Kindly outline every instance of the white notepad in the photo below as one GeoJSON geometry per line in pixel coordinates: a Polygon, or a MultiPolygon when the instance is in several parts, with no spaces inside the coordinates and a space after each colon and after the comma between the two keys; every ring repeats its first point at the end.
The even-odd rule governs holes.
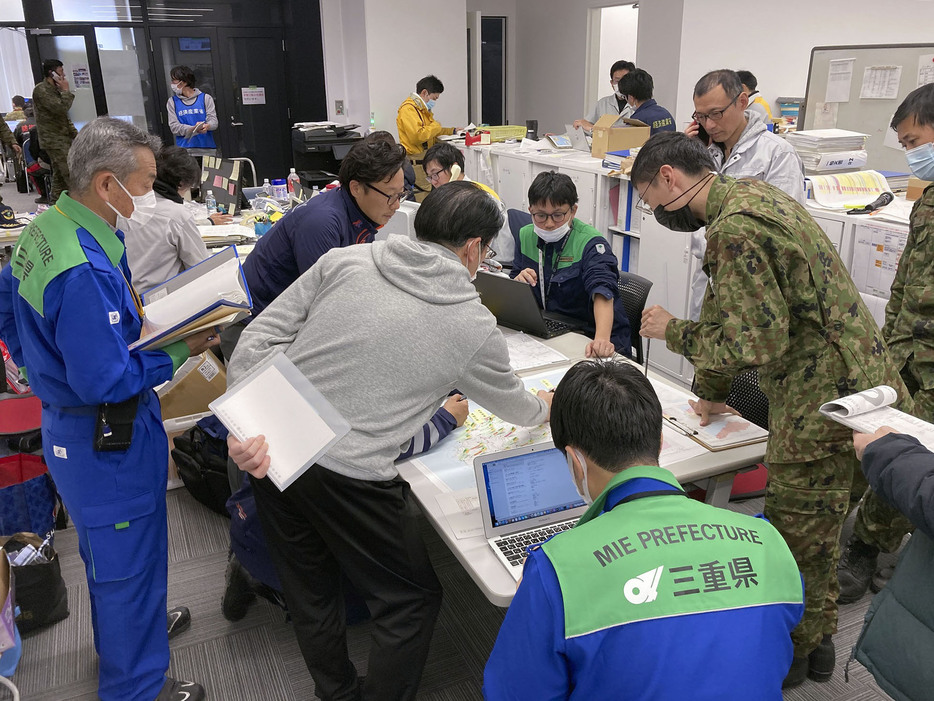
{"type": "Polygon", "coordinates": [[[267,475],[282,492],[310,467],[350,430],[350,425],[330,403],[283,353],[278,353],[216,400],[209,404],[209,408],[237,439],[242,440],[262,434],[267,440],[270,465],[267,475]]]}
{"type": "Polygon", "coordinates": [[[899,432],[914,436],[928,449],[934,450],[934,425],[890,406],[897,401],[898,395],[895,389],[887,385],[882,385],[825,403],[818,410],[825,416],[862,433],[873,433],[882,426],[887,425],[899,432]]]}

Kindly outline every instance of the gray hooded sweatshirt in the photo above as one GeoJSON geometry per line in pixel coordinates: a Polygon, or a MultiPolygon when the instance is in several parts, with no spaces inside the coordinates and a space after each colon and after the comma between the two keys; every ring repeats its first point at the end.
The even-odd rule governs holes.
{"type": "Polygon", "coordinates": [[[390,480],[398,473],[393,463],[402,449],[455,388],[506,421],[525,426],[539,425],[549,414],[545,402],[528,392],[510,368],[507,346],[492,314],[481,304],[466,269],[456,255],[444,247],[395,235],[367,246],[353,246],[329,251],[250,323],[239,340],[229,368],[230,381],[237,382],[271,354],[282,351],[349,422],[352,429],[317,462],[336,473],[363,480],[390,480]]]}

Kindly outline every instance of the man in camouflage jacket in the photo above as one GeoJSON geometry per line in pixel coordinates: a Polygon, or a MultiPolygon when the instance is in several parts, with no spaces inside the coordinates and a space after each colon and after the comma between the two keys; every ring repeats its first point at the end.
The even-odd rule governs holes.
{"type": "Polygon", "coordinates": [[[69,175],[67,157],[71,144],[78,133],[68,114],[75,97],[65,76],[62,62],[55,59],[49,59],[43,62],[43,81],[35,86],[32,97],[40,147],[46,151],[51,159],[52,171],[52,190],[50,201],[53,205],[62,192],[67,189],[69,175]]]}
{"type": "MultiPolygon", "coordinates": [[[[19,154],[22,152],[20,146],[17,144],[13,135],[5,121],[0,120],[0,142],[4,146],[12,148],[15,153],[19,154]]],[[[1,195],[0,197],[0,205],[3,201],[1,195]]]]}
{"type": "Polygon", "coordinates": [[[766,455],[771,472],[764,513],[785,538],[805,578],[805,614],[792,635],[796,656],[785,685],[799,684],[807,676],[822,682],[832,677],[834,658],[831,636],[836,630],[839,539],[858,462],[852,450],[851,430],[822,416],[818,410],[822,403],[885,383],[897,389],[902,409],[912,402],[877,328],[831,242],[802,206],[778,189],[762,181],[734,179],[717,174],[704,148],[680,132],[655,135],[642,149],[632,169],[632,180],[662,225],[688,232],[706,224],[707,250],[702,264],[711,281],[698,322],[679,320],[657,305],[644,312],[640,335],[664,339],[669,349],[686,357],[695,366],[698,397],[695,409],[705,423],[709,414],[728,411],[724,403],[733,377],[748,368],[759,368],[760,386],[770,401],[769,438],[766,455]]]}

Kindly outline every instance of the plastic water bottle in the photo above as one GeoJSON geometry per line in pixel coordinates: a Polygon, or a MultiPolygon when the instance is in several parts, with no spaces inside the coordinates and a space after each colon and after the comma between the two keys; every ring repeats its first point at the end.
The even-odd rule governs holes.
{"type": "Polygon", "coordinates": [[[212,190],[208,190],[205,199],[205,204],[208,216],[210,216],[217,213],[217,203],[212,190]]]}
{"type": "Polygon", "coordinates": [[[312,193],[312,197],[314,197],[320,194],[319,186],[315,185],[313,188],[312,193]]]}
{"type": "Polygon", "coordinates": [[[267,178],[263,181],[262,190],[263,194],[267,197],[271,197],[272,193],[272,187],[269,179],[267,178]]]}
{"type": "Polygon", "coordinates": [[[294,194],[300,191],[300,179],[296,172],[295,167],[290,168],[290,172],[287,178],[288,194],[294,194]]]}

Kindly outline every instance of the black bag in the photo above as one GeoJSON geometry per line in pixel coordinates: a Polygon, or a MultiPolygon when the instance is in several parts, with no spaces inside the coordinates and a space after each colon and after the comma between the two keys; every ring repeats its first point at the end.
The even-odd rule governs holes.
{"type": "Polygon", "coordinates": [[[16,179],[17,191],[20,193],[28,193],[27,173],[24,168],[20,167],[16,174],[16,179]]]}
{"type": "Polygon", "coordinates": [[[189,491],[198,501],[217,513],[226,516],[230,516],[225,505],[231,494],[227,470],[227,454],[226,431],[213,416],[202,420],[183,434],[173,439],[174,445],[171,454],[182,480],[189,491]],[[220,429],[215,426],[215,421],[220,429]]]}
{"type": "MultiPolygon", "coordinates": [[[[67,590],[61,574],[60,563],[57,553],[48,544],[42,551],[48,555],[49,561],[12,567],[14,581],[15,605],[20,608],[20,614],[16,619],[20,632],[24,633],[53,624],[68,617],[70,612],[68,607],[67,590]]],[[[38,549],[44,540],[33,533],[18,533],[12,536],[0,539],[6,552],[12,556],[29,543],[38,549]]]]}

